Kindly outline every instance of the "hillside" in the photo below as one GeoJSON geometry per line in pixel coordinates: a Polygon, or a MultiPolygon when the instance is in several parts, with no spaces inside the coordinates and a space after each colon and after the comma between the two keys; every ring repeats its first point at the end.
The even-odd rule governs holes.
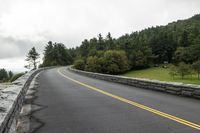
{"type": "MultiPolygon", "coordinates": [[[[104,38],[99,34],[98,38],[86,39],[82,42],[81,46],[74,49],[70,49],[69,51],[75,60],[80,59],[87,64],[87,57],[95,57],[92,62],[93,64],[98,63],[98,58],[102,58],[101,60],[102,62],[104,52],[110,50],[120,50],[125,51],[127,58],[129,66],[128,70],[133,69],[139,69],[148,67],[153,65],[165,63],[176,63],[183,62],[191,64],[200,58],[200,14],[199,14],[185,20],[179,20],[175,22],[170,23],[165,26],[158,26],[145,29],[141,31],[133,32],[134,33],[124,35],[116,39],[112,37],[110,33],[104,38]]],[[[114,61],[115,65],[114,65],[116,69],[120,69],[118,64],[114,61]]],[[[89,71],[97,71],[94,67],[94,70],[89,69],[89,71]]],[[[102,66],[99,68],[106,67],[106,68],[109,66],[102,66]]],[[[97,72],[102,72],[100,70],[97,72]]]]}

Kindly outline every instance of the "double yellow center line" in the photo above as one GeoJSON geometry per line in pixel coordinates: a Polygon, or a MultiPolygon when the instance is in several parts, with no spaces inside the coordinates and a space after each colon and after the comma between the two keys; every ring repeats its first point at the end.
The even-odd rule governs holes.
{"type": "Polygon", "coordinates": [[[147,111],[158,115],[169,119],[177,122],[190,127],[195,129],[200,130],[200,125],[193,123],[183,119],[177,117],[160,111],[144,105],[138,103],[124,98],[110,93],[102,90],[98,88],[94,87],[84,83],[71,78],[63,74],[60,70],[61,69],[58,69],[58,73],[65,78],[74,82],[78,84],[88,88],[90,89],[98,92],[113,98],[123,102],[126,103],[127,103],[134,106],[147,111]]]}

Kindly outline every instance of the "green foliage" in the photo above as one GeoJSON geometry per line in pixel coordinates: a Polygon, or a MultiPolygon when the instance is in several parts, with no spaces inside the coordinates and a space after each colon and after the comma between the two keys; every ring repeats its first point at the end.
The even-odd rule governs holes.
{"type": "Polygon", "coordinates": [[[43,64],[42,66],[44,67],[47,66],[61,66],[68,65],[72,63],[72,57],[69,53],[69,52],[64,45],[65,44],[59,43],[54,43],[54,44],[51,41],[47,43],[49,44],[45,47],[44,53],[43,64]]]}
{"type": "Polygon", "coordinates": [[[28,53],[26,60],[27,61],[29,62],[29,65],[25,66],[25,68],[32,69],[30,68],[36,69],[37,67],[37,63],[39,62],[35,61],[39,58],[39,55],[36,50],[34,46],[28,53]]]}
{"type": "Polygon", "coordinates": [[[79,60],[75,60],[74,64],[74,68],[81,70],[84,70],[85,68],[85,61],[82,59],[77,59],[79,60]]]}
{"type": "Polygon", "coordinates": [[[4,69],[0,69],[0,82],[4,82],[8,80],[8,74],[6,70],[4,69]]]}
{"type": "Polygon", "coordinates": [[[179,74],[183,80],[184,76],[191,74],[191,66],[187,64],[186,64],[183,62],[182,62],[178,64],[177,69],[177,74],[179,74]]]}
{"type": "MultiPolygon", "coordinates": [[[[191,64],[199,59],[200,59],[200,15],[196,15],[190,19],[184,20],[180,20],[176,22],[172,22],[165,26],[158,26],[149,28],[138,32],[134,32],[130,34],[126,34],[116,39],[112,37],[110,33],[104,38],[100,33],[97,38],[87,39],[83,41],[81,46],[71,50],[73,57],[78,57],[87,58],[90,56],[100,58],[99,51],[118,50],[123,50],[127,56],[130,69],[139,69],[148,67],[154,64],[162,64],[163,62],[174,63],[179,64],[177,63],[183,62],[187,64],[191,64]]],[[[113,72],[118,70],[117,65],[112,65],[113,72]]],[[[103,73],[109,73],[105,71],[101,70],[103,73]]],[[[103,57],[101,60],[102,61],[106,60],[103,57]]]]}
{"type": "Polygon", "coordinates": [[[188,36],[188,32],[185,30],[184,30],[181,37],[181,43],[183,47],[188,47],[189,45],[188,36]]]}
{"type": "Polygon", "coordinates": [[[24,73],[17,73],[19,74],[15,74],[10,80],[10,82],[12,82],[16,80],[20,77],[24,75],[24,73]]]}
{"type": "Polygon", "coordinates": [[[192,66],[195,72],[197,72],[198,76],[198,80],[200,77],[199,78],[200,73],[200,60],[197,61],[192,64],[192,66]]]}
{"type": "Polygon", "coordinates": [[[199,60],[195,62],[191,65],[190,64],[186,64],[183,62],[179,63],[177,66],[173,65],[171,65],[169,72],[169,73],[173,78],[178,75],[180,75],[182,79],[183,79],[185,75],[189,75],[193,73],[194,74],[196,74],[192,72],[196,72],[198,76],[198,80],[200,77],[199,78],[200,72],[200,60],[199,60]]]}
{"type": "Polygon", "coordinates": [[[166,68],[158,67],[152,67],[144,69],[140,70],[137,70],[129,71],[126,73],[122,75],[124,76],[140,78],[143,78],[156,80],[172,82],[180,82],[190,84],[196,84],[200,85],[200,79],[199,81],[197,77],[198,75],[196,74],[188,75],[183,78],[185,79],[180,79],[182,78],[178,75],[175,75],[172,79],[172,76],[168,73],[170,73],[170,69],[171,67],[166,68]]]}
{"type": "Polygon", "coordinates": [[[87,71],[103,73],[114,74],[122,73],[128,70],[129,68],[128,60],[125,52],[123,51],[111,50],[109,50],[104,52],[102,51],[98,51],[96,55],[98,56],[89,56],[86,60],[85,70],[87,71]]]}
{"type": "Polygon", "coordinates": [[[129,56],[130,63],[133,69],[134,68],[145,68],[149,66],[151,66],[149,65],[153,62],[152,61],[151,59],[153,58],[152,54],[152,50],[148,47],[141,47],[140,49],[136,49],[131,52],[129,56]]]}
{"type": "Polygon", "coordinates": [[[86,71],[95,72],[101,72],[101,64],[99,63],[99,59],[95,56],[89,56],[86,61],[85,71],[86,69],[86,71]]]}
{"type": "Polygon", "coordinates": [[[103,62],[104,73],[115,74],[122,73],[128,70],[129,68],[128,60],[125,52],[124,51],[108,50],[110,51],[106,51],[104,54],[103,59],[104,64],[103,62]]]}
{"type": "Polygon", "coordinates": [[[181,62],[190,63],[190,64],[195,60],[193,54],[192,53],[192,49],[189,47],[178,47],[176,51],[175,52],[175,57],[174,55],[175,62],[181,62]]]}
{"type": "Polygon", "coordinates": [[[171,65],[169,69],[169,74],[174,80],[174,77],[178,75],[177,66],[173,65],[171,65]]]}
{"type": "Polygon", "coordinates": [[[14,75],[12,71],[7,71],[4,69],[0,69],[0,82],[8,82],[12,79],[14,75]]]}
{"type": "Polygon", "coordinates": [[[182,80],[186,75],[191,75],[192,73],[192,68],[190,64],[187,64],[183,62],[180,62],[177,66],[173,65],[171,65],[169,72],[170,76],[174,77],[173,78],[178,75],[181,77],[182,80]]]}

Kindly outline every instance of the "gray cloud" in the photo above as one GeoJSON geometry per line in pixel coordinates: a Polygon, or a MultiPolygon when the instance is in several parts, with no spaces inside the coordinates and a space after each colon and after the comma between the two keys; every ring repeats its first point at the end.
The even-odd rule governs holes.
{"type": "Polygon", "coordinates": [[[42,50],[40,42],[36,43],[37,42],[32,42],[29,40],[17,40],[11,37],[1,37],[0,35],[0,59],[8,58],[19,57],[23,57],[23,58],[25,57],[27,52],[34,46],[39,50],[39,53],[42,53],[42,50]]]}

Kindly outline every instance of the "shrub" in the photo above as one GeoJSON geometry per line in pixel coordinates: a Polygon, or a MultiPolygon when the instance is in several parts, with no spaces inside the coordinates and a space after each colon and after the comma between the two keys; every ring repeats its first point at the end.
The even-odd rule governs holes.
{"type": "Polygon", "coordinates": [[[107,50],[104,54],[103,58],[105,63],[103,64],[106,71],[105,73],[113,74],[117,74],[122,73],[128,70],[129,68],[128,60],[125,52],[124,51],[110,50],[108,52],[107,50]]]}
{"type": "Polygon", "coordinates": [[[85,68],[85,61],[83,59],[79,59],[75,61],[74,64],[74,68],[81,70],[84,70],[85,68]]]}
{"type": "Polygon", "coordinates": [[[99,61],[99,60],[100,59],[95,56],[89,56],[86,61],[85,71],[86,69],[86,71],[95,72],[101,72],[101,65],[99,61]]]}

